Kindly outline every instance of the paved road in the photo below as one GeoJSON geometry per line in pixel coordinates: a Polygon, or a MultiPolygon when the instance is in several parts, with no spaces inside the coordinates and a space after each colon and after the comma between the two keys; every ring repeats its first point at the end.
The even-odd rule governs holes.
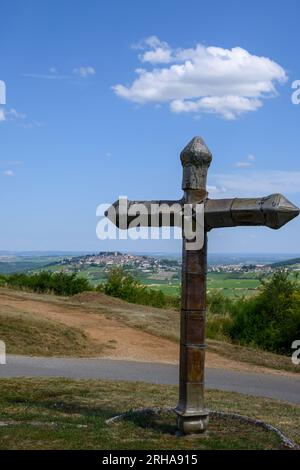
{"type": "MultiPolygon", "coordinates": [[[[89,379],[93,378],[138,381],[162,384],[178,384],[178,366],[169,364],[149,363],[103,359],[52,358],[36,358],[21,356],[7,356],[7,365],[0,365],[0,377],[64,377],[76,379],[89,379]]],[[[273,398],[293,403],[300,404],[300,378],[276,375],[239,372],[212,368],[206,368],[206,388],[219,389],[229,391],[234,391],[247,394],[273,398]]]]}

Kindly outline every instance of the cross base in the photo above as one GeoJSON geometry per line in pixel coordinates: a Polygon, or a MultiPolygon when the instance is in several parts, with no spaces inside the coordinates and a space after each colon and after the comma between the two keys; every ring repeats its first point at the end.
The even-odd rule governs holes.
{"type": "Polygon", "coordinates": [[[209,420],[209,410],[205,409],[196,413],[189,413],[185,412],[183,413],[174,409],[177,414],[177,426],[180,432],[184,434],[196,434],[205,432],[208,426],[209,420]]]}

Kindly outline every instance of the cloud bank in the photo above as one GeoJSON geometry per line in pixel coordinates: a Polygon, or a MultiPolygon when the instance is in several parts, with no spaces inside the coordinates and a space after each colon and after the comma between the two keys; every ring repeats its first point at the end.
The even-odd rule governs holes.
{"type": "Polygon", "coordinates": [[[168,103],[172,112],[177,113],[214,113],[226,119],[235,119],[243,113],[258,110],[263,104],[263,100],[276,94],[276,84],[283,83],[287,80],[286,72],[280,65],[268,58],[254,55],[240,47],[225,49],[218,47],[207,47],[201,44],[189,49],[172,49],[169,44],[153,35],[133,48],[140,51],[137,58],[143,63],[149,68],[139,68],[135,70],[137,77],[129,86],[118,84],[112,87],[116,95],[138,104],[152,103],[168,103]]]}

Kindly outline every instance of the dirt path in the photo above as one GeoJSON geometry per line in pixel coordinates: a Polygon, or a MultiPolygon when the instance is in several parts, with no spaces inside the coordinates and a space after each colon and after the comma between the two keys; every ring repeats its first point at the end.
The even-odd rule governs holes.
{"type": "MultiPolygon", "coordinates": [[[[107,318],[107,315],[89,311],[88,306],[80,306],[68,305],[68,303],[35,299],[33,295],[10,292],[6,291],[0,291],[0,313],[2,305],[18,309],[33,316],[54,321],[83,330],[92,341],[105,346],[102,357],[115,359],[130,360],[145,362],[157,362],[177,364],[179,355],[179,345],[172,341],[159,337],[136,328],[130,327],[115,319],[107,318]]],[[[207,367],[211,367],[249,372],[259,372],[286,375],[294,375],[284,371],[278,371],[225,358],[213,352],[207,351],[206,360],[207,367]]]]}

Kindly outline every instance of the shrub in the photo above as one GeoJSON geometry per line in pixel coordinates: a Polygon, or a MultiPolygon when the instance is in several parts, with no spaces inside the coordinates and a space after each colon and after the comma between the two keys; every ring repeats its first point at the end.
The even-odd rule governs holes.
{"type": "Polygon", "coordinates": [[[223,315],[213,314],[213,315],[208,312],[206,322],[206,334],[208,338],[221,341],[230,341],[228,331],[232,324],[232,317],[228,314],[223,315]]]}
{"type": "Polygon", "coordinates": [[[299,286],[296,281],[289,279],[288,272],[278,271],[267,281],[262,281],[262,285],[261,292],[256,296],[252,298],[235,302],[232,307],[232,323],[228,328],[228,333],[232,340],[237,341],[242,344],[253,345],[273,352],[290,354],[292,341],[300,338],[300,291],[299,286]]]}
{"type": "Polygon", "coordinates": [[[4,287],[6,285],[7,281],[6,276],[4,275],[0,275],[0,287],[4,287]]]}
{"type": "Polygon", "coordinates": [[[78,277],[76,273],[69,274],[64,272],[54,273],[43,271],[42,272],[31,274],[27,274],[19,273],[6,276],[6,285],[7,285],[16,289],[23,289],[41,293],[51,293],[64,296],[71,296],[84,291],[93,290],[87,279],[80,277],[78,277]]]}
{"type": "Polygon", "coordinates": [[[120,267],[115,267],[110,270],[107,276],[107,282],[98,286],[97,289],[108,295],[119,298],[132,303],[145,305],[149,305],[160,308],[167,307],[178,307],[180,301],[175,297],[166,295],[160,290],[151,289],[146,286],[141,284],[137,279],[120,267]]]}
{"type": "Polygon", "coordinates": [[[212,314],[224,315],[230,313],[232,306],[233,302],[230,298],[225,296],[222,292],[215,290],[214,290],[207,294],[207,310],[212,314]]]}
{"type": "Polygon", "coordinates": [[[207,307],[206,330],[206,334],[208,338],[217,340],[222,341],[229,341],[228,330],[232,322],[231,316],[231,312],[233,301],[221,292],[217,290],[211,290],[207,295],[207,307]]]}

